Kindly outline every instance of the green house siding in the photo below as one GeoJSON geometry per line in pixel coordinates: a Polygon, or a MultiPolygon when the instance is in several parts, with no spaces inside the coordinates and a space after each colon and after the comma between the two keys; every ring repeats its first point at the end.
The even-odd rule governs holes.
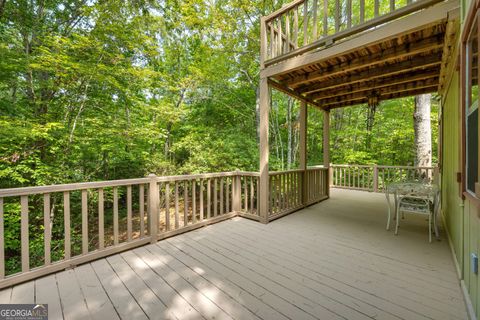
{"type": "Polygon", "coordinates": [[[459,76],[458,72],[455,72],[449,87],[445,94],[442,110],[442,128],[443,132],[442,147],[443,152],[442,159],[442,211],[446,229],[449,235],[452,247],[457,261],[460,274],[464,281],[467,290],[470,297],[473,309],[480,320],[480,280],[478,275],[474,273],[472,269],[471,258],[472,253],[479,255],[480,227],[480,220],[477,214],[477,209],[474,204],[467,200],[462,200],[459,196],[459,190],[460,186],[456,179],[457,172],[461,172],[460,153],[460,140],[459,76]]]}
{"type": "Polygon", "coordinates": [[[456,180],[456,174],[460,171],[459,124],[459,73],[455,72],[453,76],[445,98],[442,110],[443,120],[442,118],[443,130],[443,144],[442,148],[443,152],[442,167],[442,209],[447,230],[449,234],[458,263],[462,262],[462,217],[463,211],[461,206],[462,202],[459,196],[459,185],[456,180]]]}

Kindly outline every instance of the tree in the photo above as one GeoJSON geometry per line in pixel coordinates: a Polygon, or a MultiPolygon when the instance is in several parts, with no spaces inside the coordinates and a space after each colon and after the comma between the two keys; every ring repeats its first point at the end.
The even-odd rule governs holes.
{"type": "Polygon", "coordinates": [[[415,166],[431,166],[432,162],[432,152],[431,129],[431,94],[424,94],[415,96],[415,107],[413,116],[414,122],[414,131],[415,137],[414,141],[415,153],[415,160],[414,162],[415,166]]]}

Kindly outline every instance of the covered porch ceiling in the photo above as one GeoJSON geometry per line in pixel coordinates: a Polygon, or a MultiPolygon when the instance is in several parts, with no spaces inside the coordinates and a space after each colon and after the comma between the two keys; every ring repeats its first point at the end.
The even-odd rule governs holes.
{"type": "Polygon", "coordinates": [[[367,103],[369,99],[375,99],[379,101],[441,91],[445,83],[447,71],[455,60],[453,50],[459,23],[458,7],[452,2],[444,2],[433,7],[381,26],[360,35],[305,54],[266,68],[262,73],[269,78],[269,85],[309,104],[325,110],[342,107],[367,103]]]}

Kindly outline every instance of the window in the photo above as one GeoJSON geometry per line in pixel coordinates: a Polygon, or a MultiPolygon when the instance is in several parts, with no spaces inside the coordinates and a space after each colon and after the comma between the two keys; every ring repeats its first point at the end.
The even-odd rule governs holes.
{"type": "Polygon", "coordinates": [[[479,74],[478,65],[478,19],[475,18],[466,42],[465,49],[465,70],[466,82],[465,95],[465,146],[466,152],[465,167],[466,173],[465,186],[468,191],[475,194],[475,185],[478,181],[478,159],[479,151],[478,140],[479,132],[478,123],[479,119],[478,114],[478,96],[479,92],[478,83],[479,74]]]}

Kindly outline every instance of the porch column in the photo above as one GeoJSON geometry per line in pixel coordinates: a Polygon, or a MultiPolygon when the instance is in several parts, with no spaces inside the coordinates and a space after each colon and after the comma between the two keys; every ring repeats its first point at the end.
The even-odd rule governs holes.
{"type": "Polygon", "coordinates": [[[259,168],[260,172],[259,199],[259,211],[260,221],[263,223],[268,223],[269,201],[269,123],[269,113],[270,101],[268,79],[266,78],[261,78],[259,86],[260,90],[259,89],[260,100],[259,98],[260,118],[259,124],[260,138],[259,150],[260,160],[260,164],[259,168]]]}
{"type": "Polygon", "coordinates": [[[302,205],[307,202],[307,182],[306,178],[307,160],[307,120],[308,122],[307,114],[308,108],[307,110],[307,105],[305,102],[301,102],[300,107],[300,111],[299,120],[300,124],[299,139],[299,169],[303,170],[302,175],[302,182],[300,188],[302,205]]]}
{"type": "Polygon", "coordinates": [[[328,168],[330,165],[330,151],[329,147],[330,141],[330,119],[329,115],[330,113],[329,109],[324,111],[323,128],[323,165],[328,168]]]}
{"type": "Polygon", "coordinates": [[[326,189],[327,196],[330,196],[330,183],[331,185],[330,176],[331,178],[330,170],[331,172],[330,163],[330,111],[328,110],[324,110],[323,129],[323,164],[325,168],[328,168],[327,174],[327,178],[326,189]]]}

